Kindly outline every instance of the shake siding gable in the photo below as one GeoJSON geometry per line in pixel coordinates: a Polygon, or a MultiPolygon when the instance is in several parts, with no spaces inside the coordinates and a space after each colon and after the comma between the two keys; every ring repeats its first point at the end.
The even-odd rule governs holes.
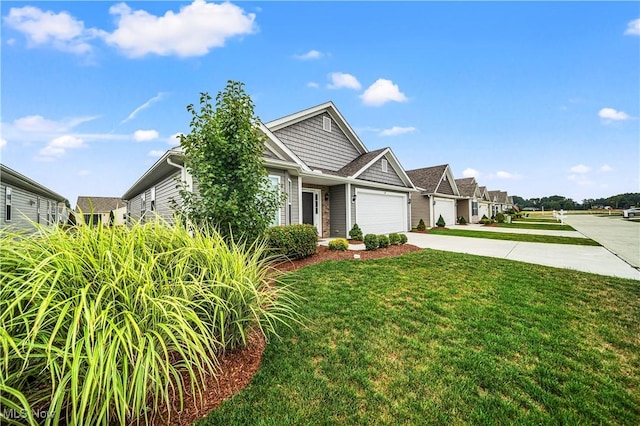
{"type": "Polygon", "coordinates": [[[400,178],[393,168],[389,162],[387,172],[382,172],[382,159],[380,159],[358,176],[358,179],[401,186],[405,186],[404,182],[400,178]]]}
{"type": "Polygon", "coordinates": [[[337,125],[333,124],[330,132],[323,130],[323,117],[329,117],[329,114],[320,114],[274,132],[276,136],[304,162],[312,169],[317,168],[337,171],[361,155],[337,125]]]}

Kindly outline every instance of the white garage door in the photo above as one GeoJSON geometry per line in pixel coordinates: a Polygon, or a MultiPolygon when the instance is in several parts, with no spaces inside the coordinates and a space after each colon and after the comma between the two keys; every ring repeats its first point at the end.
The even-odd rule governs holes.
{"type": "Polygon", "coordinates": [[[445,222],[446,226],[455,225],[456,223],[455,204],[454,200],[435,198],[434,217],[433,216],[434,223],[434,227],[441,214],[445,222]]]}
{"type": "Polygon", "coordinates": [[[407,201],[406,194],[400,194],[391,192],[356,189],[356,222],[362,230],[364,234],[386,234],[394,232],[402,232],[407,231],[407,201]]]}
{"type": "Polygon", "coordinates": [[[479,221],[484,216],[486,216],[488,219],[490,216],[487,204],[480,204],[479,206],[478,217],[479,221]]]}

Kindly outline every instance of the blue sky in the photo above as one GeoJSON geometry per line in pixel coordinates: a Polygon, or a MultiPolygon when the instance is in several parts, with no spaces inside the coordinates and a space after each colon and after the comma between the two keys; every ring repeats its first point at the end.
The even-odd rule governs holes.
{"type": "Polygon", "coordinates": [[[264,122],[332,100],[370,150],[390,146],[406,170],[449,163],[456,178],[474,175],[481,185],[527,198],[558,194],[579,200],[640,191],[640,7],[637,2],[261,2],[216,3],[199,0],[192,2],[1,2],[1,162],[67,197],[74,207],[78,195],[121,196],[175,141],[174,134],[189,132],[188,104],[197,104],[200,91],[216,95],[230,79],[243,82],[264,122]]]}

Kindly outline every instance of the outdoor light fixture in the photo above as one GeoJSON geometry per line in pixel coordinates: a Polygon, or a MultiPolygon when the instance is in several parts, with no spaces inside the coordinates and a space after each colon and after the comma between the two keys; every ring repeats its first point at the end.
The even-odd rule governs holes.
{"type": "Polygon", "coordinates": [[[325,202],[329,200],[329,194],[330,193],[326,192],[324,198],[325,202]]]}
{"type": "Polygon", "coordinates": [[[408,204],[411,204],[411,198],[409,195],[408,200],[408,204]]]}
{"type": "Polygon", "coordinates": [[[352,203],[355,203],[356,201],[356,197],[355,193],[352,197],[352,203]]]}

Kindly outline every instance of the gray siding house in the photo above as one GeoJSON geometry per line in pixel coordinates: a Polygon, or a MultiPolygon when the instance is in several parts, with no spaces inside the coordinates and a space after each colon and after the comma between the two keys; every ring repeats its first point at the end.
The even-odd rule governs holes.
{"type": "Polygon", "coordinates": [[[482,198],[482,195],[478,185],[474,177],[469,178],[455,179],[461,197],[458,201],[457,206],[457,217],[464,217],[467,223],[479,223],[481,216],[479,216],[479,204],[482,198]]]}
{"type": "Polygon", "coordinates": [[[428,227],[434,227],[440,216],[442,215],[446,225],[455,225],[457,221],[457,205],[458,201],[461,197],[450,167],[447,163],[443,165],[411,170],[407,170],[407,174],[420,192],[420,195],[414,197],[411,204],[412,216],[412,227],[416,227],[421,218],[428,227]]]}
{"type": "MultiPolygon", "coordinates": [[[[369,151],[332,102],[328,102],[260,125],[260,129],[267,137],[264,155],[264,163],[272,183],[280,188],[287,198],[274,219],[274,225],[307,223],[316,226],[320,238],[347,237],[352,226],[357,223],[365,233],[385,233],[408,231],[411,224],[411,194],[417,190],[390,148],[369,151]]],[[[172,216],[171,201],[180,202],[177,182],[184,181],[189,189],[197,193],[197,184],[185,168],[181,149],[177,146],[164,154],[122,197],[128,201],[128,215],[135,220],[143,219],[151,211],[170,221],[172,216]]]]}
{"type": "Polygon", "coordinates": [[[0,227],[9,227],[15,230],[33,230],[33,223],[48,225],[66,222],[66,208],[65,204],[66,198],[35,181],[0,163],[0,227]]]}

